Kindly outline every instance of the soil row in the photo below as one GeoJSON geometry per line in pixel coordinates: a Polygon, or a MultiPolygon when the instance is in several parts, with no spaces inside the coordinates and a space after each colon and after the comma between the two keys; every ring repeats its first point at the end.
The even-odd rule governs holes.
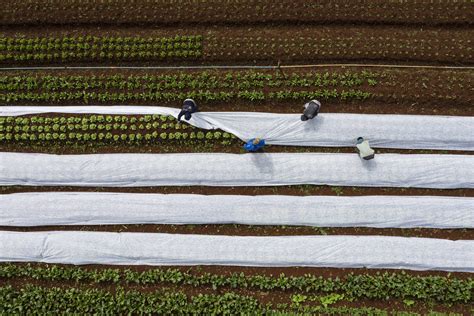
{"type": "MultiPolygon", "coordinates": [[[[152,101],[144,97],[141,93],[153,91],[147,82],[136,83],[136,78],[144,76],[192,76],[195,85],[206,83],[210,77],[221,83],[229,75],[234,77],[254,74],[276,78],[287,86],[269,87],[266,80],[246,81],[245,84],[256,83],[262,86],[257,87],[249,86],[246,91],[263,94],[252,100],[252,95],[239,98],[232,98],[232,102],[225,100],[218,100],[212,95],[224,92],[238,93],[241,89],[207,86],[187,87],[184,81],[174,80],[174,85],[160,81],[153,85],[163,85],[161,93],[183,94],[205,92],[200,99],[196,98],[201,111],[249,111],[272,112],[301,112],[302,104],[307,101],[302,96],[294,95],[289,98],[271,98],[269,93],[281,91],[302,92],[315,92],[327,89],[349,90],[354,88],[368,94],[366,99],[331,97],[319,99],[323,102],[322,112],[347,113],[454,115],[473,115],[474,71],[470,70],[401,69],[379,68],[375,69],[345,68],[322,68],[247,71],[162,71],[151,70],[143,71],[120,70],[98,71],[48,71],[26,72],[10,71],[1,73],[2,82],[0,94],[4,100],[10,95],[8,102],[2,101],[6,105],[41,105],[62,104],[66,105],[99,104],[107,105],[121,103],[143,105],[155,105],[181,107],[181,100],[168,100],[171,96],[152,101]],[[86,91],[96,93],[114,93],[133,94],[125,101],[88,100],[82,95],[71,100],[45,101],[34,99],[39,94],[50,93],[50,89],[43,87],[41,81],[51,77],[62,81],[64,86],[54,87],[54,93],[72,93],[86,91]],[[349,88],[342,86],[339,80],[335,87],[330,80],[322,87],[303,82],[295,86],[291,78],[295,76],[304,77],[314,74],[334,76],[342,75],[347,73],[360,76],[366,73],[376,75],[375,83],[371,84],[365,82],[349,88]],[[122,77],[121,82],[127,86],[119,89],[110,87],[72,89],[77,80],[72,80],[73,76],[81,76],[80,82],[88,82],[96,78],[108,79],[118,76],[122,77]],[[28,89],[23,85],[6,85],[13,79],[24,83],[28,77],[40,82],[38,87],[28,89]],[[208,75],[206,80],[198,78],[204,78],[203,73],[208,75]]],[[[229,84],[241,85],[245,83],[235,79],[229,84]]]]}
{"type": "Polygon", "coordinates": [[[280,195],[301,196],[318,195],[341,196],[391,195],[414,196],[418,195],[423,196],[449,196],[474,197],[474,189],[430,189],[410,188],[354,187],[328,186],[306,185],[296,185],[294,186],[262,187],[216,187],[194,186],[166,187],[108,188],[110,187],[91,187],[37,186],[0,186],[0,194],[5,194],[27,192],[49,192],[53,191],[62,192],[106,192],[129,193],[150,193],[173,194],[232,195],[280,195]]]}
{"type": "Polygon", "coordinates": [[[373,24],[424,24],[471,25],[474,19],[471,3],[467,0],[453,2],[424,0],[407,2],[376,0],[369,1],[357,0],[346,2],[337,2],[326,0],[315,2],[281,0],[276,3],[270,0],[261,0],[257,2],[252,0],[230,1],[209,0],[205,1],[178,1],[156,0],[152,1],[140,0],[132,2],[125,0],[116,0],[104,2],[77,0],[66,3],[60,0],[45,1],[37,0],[16,1],[0,8],[0,24],[7,25],[30,24],[93,24],[97,25],[112,24],[127,24],[152,25],[198,23],[215,24],[253,24],[257,23],[302,24],[356,23],[373,24]]]}
{"type": "Polygon", "coordinates": [[[387,236],[415,237],[426,238],[437,238],[453,240],[470,240],[474,239],[474,229],[440,229],[412,228],[408,229],[388,228],[348,227],[320,227],[298,226],[275,226],[241,225],[234,224],[224,225],[216,225],[212,224],[202,225],[186,225],[125,224],[121,225],[82,225],[60,226],[20,227],[0,226],[0,230],[16,231],[21,232],[46,231],[86,231],[109,232],[132,232],[155,233],[190,234],[220,235],[239,236],[288,236],[311,235],[324,235],[387,236]]]}
{"type": "MultiPolygon", "coordinates": [[[[74,29],[55,27],[11,28],[1,32],[3,36],[16,38],[24,36],[28,38],[41,37],[54,38],[88,36],[111,37],[134,37],[155,38],[198,35],[202,36],[202,55],[195,60],[183,61],[178,64],[236,64],[241,63],[266,64],[289,63],[360,62],[384,62],[440,64],[453,65],[472,65],[474,60],[472,41],[474,30],[468,29],[449,29],[434,27],[386,27],[376,28],[365,26],[269,26],[232,27],[226,26],[209,28],[196,25],[191,28],[155,28],[137,27],[123,28],[107,27],[99,28],[87,27],[74,29]]],[[[25,54],[21,60],[11,61],[18,53],[19,47],[5,46],[1,51],[0,57],[11,66],[15,63],[36,65],[40,63],[53,64],[85,64],[90,65],[98,62],[102,65],[122,63],[135,64],[162,64],[166,61],[152,55],[127,55],[107,54],[100,60],[84,53],[88,50],[72,51],[61,46],[56,52],[57,56],[40,45],[36,54],[25,54]],[[63,56],[62,51],[68,54],[63,56]]]]}
{"type": "MultiPolygon", "coordinates": [[[[57,154],[61,155],[90,154],[125,153],[151,153],[155,154],[166,153],[227,153],[242,154],[247,152],[243,149],[244,142],[238,139],[224,140],[209,140],[205,139],[191,140],[166,140],[146,141],[147,140],[136,141],[122,140],[121,138],[117,140],[100,141],[91,139],[78,141],[61,140],[19,141],[14,140],[10,141],[0,140],[0,151],[5,152],[34,153],[57,154]]],[[[307,147],[289,146],[267,145],[263,152],[273,153],[356,153],[355,147],[307,147]]],[[[377,148],[376,154],[394,153],[401,154],[447,154],[474,155],[472,151],[423,150],[401,149],[389,149],[377,148]]],[[[125,135],[118,132],[113,135],[125,135]]],[[[168,133],[169,136],[174,133],[168,133]]],[[[213,134],[217,132],[209,132],[213,134]]],[[[208,135],[208,132],[203,135],[208,135]]]]}

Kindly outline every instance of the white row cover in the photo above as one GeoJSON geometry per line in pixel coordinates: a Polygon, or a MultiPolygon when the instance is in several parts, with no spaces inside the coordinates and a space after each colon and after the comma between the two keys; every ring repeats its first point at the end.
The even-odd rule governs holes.
{"type": "Polygon", "coordinates": [[[0,231],[0,262],[31,262],[75,264],[140,265],[223,265],[246,266],[298,266],[352,268],[377,268],[474,272],[474,240],[451,241],[440,239],[375,236],[313,236],[251,237],[139,233],[83,232],[10,232],[0,231]]]}
{"type": "MultiPolygon", "coordinates": [[[[245,141],[255,137],[264,138],[267,144],[301,146],[345,147],[354,146],[357,137],[362,136],[370,141],[371,146],[384,148],[425,149],[456,150],[474,150],[474,117],[448,116],[394,115],[340,114],[322,113],[312,120],[304,122],[300,121],[300,114],[286,114],[243,112],[201,112],[193,114],[189,123],[197,127],[208,129],[220,129],[233,134],[245,141]]],[[[13,116],[44,113],[68,113],[83,114],[87,113],[106,114],[154,114],[169,115],[177,117],[179,109],[163,107],[139,106],[2,106],[0,110],[0,116],[13,116]]]]}
{"type": "Polygon", "coordinates": [[[0,185],[59,186],[94,186],[117,187],[166,186],[268,186],[304,184],[348,186],[391,187],[449,188],[474,188],[474,155],[423,155],[381,154],[371,161],[361,160],[357,154],[299,153],[215,154],[211,153],[161,154],[104,154],[82,155],[54,155],[30,153],[10,153],[2,152],[0,156],[0,185]]]}
{"type": "Polygon", "coordinates": [[[233,224],[258,225],[294,225],[328,227],[349,227],[412,228],[418,227],[433,228],[474,228],[474,198],[429,196],[362,196],[358,197],[326,196],[284,196],[276,195],[254,196],[225,195],[165,194],[108,193],[83,192],[48,192],[44,193],[21,193],[0,195],[0,226],[42,226],[65,225],[142,224],[233,224]]]}
{"type": "Polygon", "coordinates": [[[53,185],[130,187],[167,185],[171,186],[192,185],[223,186],[252,186],[306,184],[321,184],[355,186],[378,186],[445,188],[474,188],[474,156],[466,155],[411,155],[389,154],[378,155],[376,159],[369,161],[362,160],[355,154],[297,153],[231,154],[198,153],[188,154],[107,154],[81,155],[55,155],[28,153],[0,153],[0,185],[53,185]]]}

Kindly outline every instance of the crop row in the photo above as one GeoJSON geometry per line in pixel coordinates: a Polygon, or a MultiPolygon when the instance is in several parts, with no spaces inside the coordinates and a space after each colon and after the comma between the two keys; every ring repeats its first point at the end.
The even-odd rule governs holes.
{"type": "Polygon", "coordinates": [[[132,144],[155,143],[175,141],[188,144],[196,144],[211,141],[229,145],[236,139],[234,135],[219,131],[204,131],[187,124],[178,124],[172,116],[149,115],[128,117],[124,116],[100,115],[80,116],[55,116],[54,118],[38,116],[28,117],[0,117],[0,144],[15,143],[22,142],[48,144],[52,143],[57,144],[91,143],[96,144],[112,144],[127,143],[132,144]]]}
{"type": "Polygon", "coordinates": [[[28,101],[29,102],[47,102],[78,101],[86,103],[94,102],[96,103],[136,101],[161,101],[165,102],[176,101],[181,101],[187,98],[192,98],[198,101],[229,101],[236,99],[247,101],[286,100],[306,100],[317,99],[364,100],[370,98],[373,94],[359,90],[348,90],[324,89],[313,91],[295,91],[287,90],[267,93],[256,90],[244,90],[236,93],[232,92],[192,91],[188,92],[167,92],[163,93],[157,92],[115,93],[103,92],[105,93],[87,92],[63,92],[23,93],[14,93],[0,94],[0,102],[7,103],[28,101]]]}
{"type": "Polygon", "coordinates": [[[119,60],[181,58],[197,58],[201,56],[202,52],[202,36],[178,36],[172,37],[97,37],[93,36],[77,37],[44,37],[40,38],[10,37],[4,37],[0,38],[0,62],[20,62],[33,60],[38,61],[75,61],[98,60],[119,60]]]}
{"type": "Polygon", "coordinates": [[[229,101],[233,99],[238,99],[248,101],[283,100],[332,99],[350,100],[354,99],[363,100],[370,97],[372,93],[352,88],[364,85],[374,86],[378,84],[377,74],[369,72],[322,73],[310,72],[302,75],[294,73],[286,75],[278,72],[275,74],[247,71],[243,72],[213,73],[205,72],[187,74],[128,76],[117,75],[101,76],[4,76],[0,77],[0,102],[6,103],[27,101],[32,102],[46,102],[77,101],[86,103],[94,102],[157,101],[176,101],[191,97],[200,101],[229,101]]]}
{"type": "Polygon", "coordinates": [[[203,60],[222,60],[229,59],[242,61],[250,59],[255,60],[273,60],[277,59],[287,62],[301,60],[322,60],[389,59],[404,60],[441,61],[446,62],[461,61],[470,62],[473,57],[473,51],[471,40],[462,38],[462,34],[452,34],[450,38],[445,34],[438,36],[434,33],[430,35],[411,31],[409,35],[401,34],[388,35],[378,31],[370,32],[364,31],[348,36],[344,36],[337,32],[323,29],[317,36],[308,36],[303,33],[292,36],[272,34],[268,35],[255,33],[251,36],[235,36],[231,39],[226,35],[207,36],[203,56],[203,60]]]}
{"type": "Polygon", "coordinates": [[[142,89],[149,91],[159,91],[179,89],[236,89],[286,87],[326,87],[331,86],[352,87],[367,84],[373,86],[377,84],[378,73],[365,71],[340,73],[334,72],[309,72],[302,74],[294,73],[284,74],[279,72],[269,73],[250,71],[228,72],[223,73],[202,71],[204,72],[154,75],[132,75],[126,76],[122,75],[78,76],[55,76],[51,75],[39,76],[0,76],[0,91],[28,91],[40,89],[46,91],[64,89],[73,90],[96,89],[125,89],[129,90],[142,89]]]}
{"type": "MultiPolygon", "coordinates": [[[[9,286],[0,287],[0,314],[5,315],[29,314],[36,315],[57,315],[61,314],[86,315],[141,315],[145,314],[150,315],[299,315],[322,314],[326,315],[389,316],[389,311],[368,307],[355,308],[351,307],[330,307],[334,300],[328,299],[320,306],[316,305],[310,306],[297,303],[290,304],[282,303],[275,305],[270,303],[263,305],[256,298],[230,292],[223,294],[200,294],[189,296],[183,292],[159,291],[144,293],[132,290],[126,290],[120,287],[113,293],[104,290],[71,288],[45,287],[28,284],[20,288],[9,286]]],[[[406,312],[390,312],[391,315],[418,316],[421,314],[406,312]]],[[[447,314],[436,312],[427,312],[427,316],[446,316],[447,314]]],[[[458,316],[459,314],[450,313],[449,316],[458,316]]]]}
{"type": "Polygon", "coordinates": [[[431,276],[421,277],[408,275],[404,273],[387,273],[374,275],[360,274],[350,274],[342,278],[326,278],[309,275],[294,277],[288,277],[283,274],[277,277],[260,275],[247,276],[242,273],[233,273],[227,276],[207,273],[196,275],[176,269],[150,269],[142,272],[114,269],[92,270],[75,267],[49,266],[45,267],[23,266],[7,264],[0,266],[0,278],[26,277],[39,280],[60,281],[92,282],[96,283],[109,282],[117,284],[125,283],[142,285],[164,283],[179,285],[190,285],[195,287],[209,286],[215,289],[226,287],[237,289],[249,289],[265,291],[278,290],[287,290],[300,291],[304,293],[341,293],[350,299],[362,298],[386,300],[395,298],[400,299],[408,298],[445,303],[465,303],[473,301],[474,280],[470,279],[465,280],[449,277],[431,276]]]}
{"type": "Polygon", "coordinates": [[[251,0],[227,1],[223,2],[218,0],[192,1],[146,0],[137,5],[126,0],[112,0],[100,2],[85,0],[76,0],[65,3],[60,0],[25,0],[11,3],[0,8],[0,23],[5,24],[43,23],[64,24],[115,24],[132,23],[137,24],[182,23],[183,19],[187,23],[253,23],[257,22],[300,23],[346,22],[359,23],[424,23],[428,24],[449,23],[462,23],[471,24],[474,19],[469,0],[459,0],[451,2],[441,1],[394,1],[374,0],[370,1],[356,0],[341,3],[328,0],[322,0],[315,2],[281,0],[276,3],[271,0],[260,0],[257,5],[251,0]]]}

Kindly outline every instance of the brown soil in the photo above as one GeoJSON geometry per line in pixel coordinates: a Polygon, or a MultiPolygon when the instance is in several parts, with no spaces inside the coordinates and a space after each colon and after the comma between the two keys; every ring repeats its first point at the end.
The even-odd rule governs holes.
{"type": "MultiPolygon", "coordinates": [[[[107,144],[96,143],[92,141],[88,143],[69,144],[53,143],[32,143],[16,142],[4,145],[0,145],[0,151],[5,152],[35,153],[58,154],[94,154],[117,153],[188,153],[192,152],[221,153],[235,153],[233,154],[246,153],[242,147],[244,143],[239,140],[234,140],[232,144],[223,144],[218,141],[197,141],[193,143],[170,140],[165,143],[153,143],[131,144],[127,143],[107,144]]],[[[335,148],[325,147],[307,147],[267,145],[264,152],[271,153],[355,153],[354,148],[348,147],[339,147],[335,148]]],[[[395,153],[400,154],[447,154],[474,155],[473,151],[420,150],[392,149],[381,149],[376,149],[377,154],[395,153]]]]}
{"type": "Polygon", "coordinates": [[[1,7],[0,24],[29,24],[33,25],[56,24],[77,24],[88,25],[93,24],[102,25],[106,24],[173,25],[180,25],[188,23],[197,24],[254,24],[258,23],[301,24],[361,23],[366,24],[419,24],[470,25],[474,20],[474,16],[467,0],[450,3],[427,1],[405,2],[376,0],[368,1],[335,2],[328,0],[315,2],[280,0],[276,3],[271,0],[260,0],[257,4],[252,0],[222,2],[218,0],[211,0],[203,2],[176,2],[171,5],[166,1],[147,1],[141,0],[131,3],[125,0],[117,0],[104,3],[75,1],[68,3],[58,0],[45,2],[40,0],[14,2],[1,7]]]}
{"type": "Polygon", "coordinates": [[[385,229],[361,227],[316,227],[294,226],[282,226],[234,225],[156,225],[152,224],[142,225],[135,225],[126,224],[121,225],[61,226],[21,227],[0,226],[0,230],[16,231],[20,232],[43,231],[89,231],[112,232],[135,232],[158,233],[189,234],[223,235],[238,236],[289,236],[312,235],[368,235],[437,238],[453,240],[470,240],[474,239],[474,229],[427,229],[423,228],[409,229],[405,229],[385,228],[385,229]]]}
{"type": "Polygon", "coordinates": [[[41,186],[0,186],[0,194],[6,194],[24,192],[47,192],[51,191],[66,192],[118,192],[141,193],[181,194],[225,195],[273,195],[277,194],[282,195],[302,196],[315,195],[328,195],[332,196],[336,195],[353,196],[376,195],[415,195],[428,196],[432,195],[445,196],[451,196],[474,197],[474,189],[431,189],[409,188],[386,188],[364,187],[340,187],[305,185],[299,185],[297,186],[261,187],[206,187],[202,186],[156,187],[124,188],[88,187],[63,187],[41,186]]]}
{"type": "MultiPolygon", "coordinates": [[[[276,64],[281,62],[285,64],[306,63],[345,62],[371,63],[378,62],[416,63],[454,65],[472,65],[474,60],[471,41],[474,36],[474,29],[448,29],[436,27],[401,27],[383,26],[376,28],[368,26],[264,26],[234,27],[216,26],[196,26],[192,28],[174,27],[170,28],[136,27],[123,28],[111,27],[85,27],[79,28],[43,27],[26,28],[22,27],[14,27],[6,29],[0,34],[4,36],[16,36],[23,35],[28,37],[72,35],[121,36],[133,36],[156,37],[182,35],[203,35],[203,55],[200,62],[180,62],[179,65],[192,64],[236,64],[240,63],[251,64],[276,64]]],[[[139,61],[132,63],[143,65],[150,63],[139,61]]],[[[95,63],[88,60],[83,65],[90,65],[95,63]]],[[[157,65],[164,62],[155,61],[151,64],[157,65]]],[[[108,63],[117,65],[116,60],[108,63]]]]}

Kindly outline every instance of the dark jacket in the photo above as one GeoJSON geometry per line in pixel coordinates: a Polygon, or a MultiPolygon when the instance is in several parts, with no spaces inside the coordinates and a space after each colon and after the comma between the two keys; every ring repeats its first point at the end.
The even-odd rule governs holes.
{"type": "Polygon", "coordinates": [[[303,113],[302,118],[303,122],[305,120],[312,119],[317,116],[320,110],[321,106],[321,105],[318,100],[313,100],[305,104],[305,109],[303,113]]]}
{"type": "Polygon", "coordinates": [[[191,114],[197,112],[198,108],[197,109],[197,105],[194,100],[190,99],[186,99],[183,103],[183,105],[182,109],[178,115],[178,121],[180,121],[182,116],[184,115],[186,120],[192,119],[191,118],[191,114]]]}

